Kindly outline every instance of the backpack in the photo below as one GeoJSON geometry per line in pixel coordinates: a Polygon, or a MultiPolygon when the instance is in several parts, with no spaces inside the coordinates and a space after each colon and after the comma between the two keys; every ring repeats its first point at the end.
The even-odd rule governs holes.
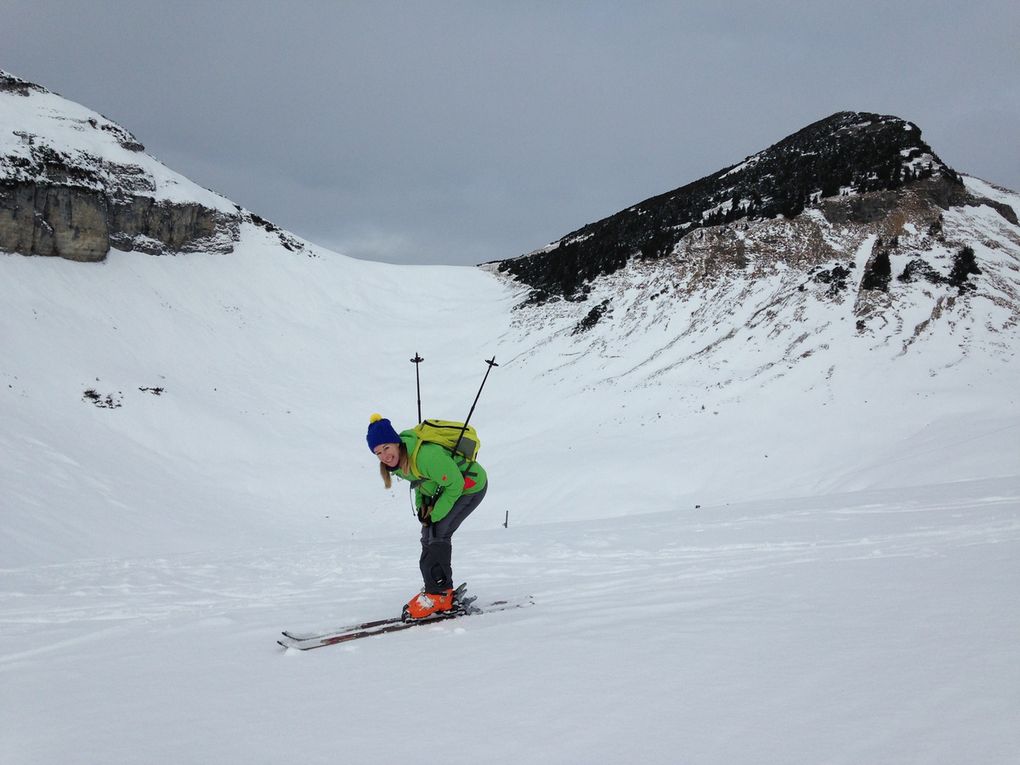
{"type": "Polygon", "coordinates": [[[465,429],[464,422],[431,419],[426,419],[411,430],[418,438],[418,442],[410,456],[412,467],[416,464],[415,459],[419,450],[424,443],[433,443],[442,446],[448,450],[455,459],[459,456],[465,459],[469,463],[475,461],[481,446],[475,428],[469,425],[465,429]]]}

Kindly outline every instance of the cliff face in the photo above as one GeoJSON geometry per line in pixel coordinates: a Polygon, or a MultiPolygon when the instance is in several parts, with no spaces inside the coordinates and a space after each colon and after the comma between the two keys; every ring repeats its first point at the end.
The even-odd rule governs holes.
{"type": "Polygon", "coordinates": [[[0,71],[0,250],[28,255],[59,256],[70,260],[91,262],[104,260],[111,247],[157,254],[197,251],[232,252],[243,216],[241,209],[172,172],[144,153],[144,147],[127,131],[98,114],[63,99],[40,87],[0,71]]]}
{"type": "Polygon", "coordinates": [[[57,256],[76,261],[91,262],[103,260],[111,248],[157,254],[197,251],[231,252],[237,236],[240,216],[230,216],[198,204],[159,202],[147,197],[116,198],[102,192],[73,186],[23,182],[12,184],[0,184],[0,250],[28,255],[57,256]]]}
{"type": "MultiPolygon", "coordinates": [[[[826,224],[856,231],[861,239],[873,231],[893,230],[909,218],[926,229],[949,207],[983,203],[966,189],[959,175],[943,162],[922,139],[919,127],[896,117],[843,111],[811,125],[742,162],[670,192],[649,199],[567,235],[543,250],[500,263],[497,269],[532,287],[532,303],[557,298],[585,300],[595,279],[616,272],[635,259],[644,261],[687,257],[692,252],[702,252],[707,241],[715,244],[711,252],[703,252],[706,268],[714,270],[746,261],[749,242],[732,234],[733,226],[754,227],[766,241],[770,237],[760,224],[774,220],[801,221],[809,226],[819,213],[826,224]]],[[[823,263],[835,256],[820,228],[813,238],[818,245],[806,251],[787,247],[790,259],[823,263]]],[[[1015,223],[1015,213],[1005,205],[999,211],[1015,223]]]]}
{"type": "Polygon", "coordinates": [[[0,250],[31,255],[55,255],[78,261],[98,261],[104,259],[110,247],[109,206],[106,198],[91,191],[66,186],[38,185],[30,183],[3,183],[0,187],[0,250]]]}

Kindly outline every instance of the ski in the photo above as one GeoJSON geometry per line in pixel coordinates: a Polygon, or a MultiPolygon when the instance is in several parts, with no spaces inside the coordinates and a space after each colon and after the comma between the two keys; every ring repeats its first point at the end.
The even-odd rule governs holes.
{"type": "MultiPolygon", "coordinates": [[[[403,622],[402,616],[396,616],[350,625],[325,632],[311,633],[297,633],[286,630],[282,631],[282,635],[292,641],[308,641],[333,636],[338,634],[373,629],[392,624],[403,622]]],[[[454,603],[463,606],[469,605],[477,598],[473,597],[464,598],[467,584],[463,583],[454,590],[454,603]]]]}
{"type": "Polygon", "coordinates": [[[399,619],[378,620],[381,624],[367,622],[363,624],[372,626],[356,625],[334,633],[315,636],[303,639],[296,639],[285,634],[277,641],[280,646],[303,651],[391,633],[468,616],[520,608],[533,605],[534,601],[530,597],[517,601],[499,600],[491,602],[480,608],[469,603],[452,611],[439,613],[420,620],[403,621],[399,619]]]}

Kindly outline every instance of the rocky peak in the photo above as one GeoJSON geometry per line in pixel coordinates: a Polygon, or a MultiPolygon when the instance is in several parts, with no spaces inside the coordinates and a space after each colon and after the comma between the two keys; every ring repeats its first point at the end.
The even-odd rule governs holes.
{"type": "Polygon", "coordinates": [[[26,97],[33,91],[38,92],[47,92],[45,89],[33,83],[21,79],[7,72],[0,70],[0,93],[12,93],[26,97]]]}
{"type": "Polygon", "coordinates": [[[514,325],[543,340],[525,356],[552,342],[568,366],[587,365],[607,381],[637,388],[668,380],[683,390],[718,388],[753,379],[766,383],[803,368],[811,385],[832,386],[849,359],[909,356],[933,377],[969,355],[1009,359],[1020,323],[1020,195],[949,169],[922,140],[917,126],[895,117],[843,112],[811,125],[742,162],[589,225],[532,254],[485,267],[530,289],[515,313],[514,325]],[[647,357],[635,364],[631,347],[647,347],[647,357]]]}
{"type": "Polygon", "coordinates": [[[927,181],[928,192],[944,206],[957,201],[965,194],[959,175],[946,165],[922,139],[919,127],[898,117],[858,112],[840,112],[808,126],[738,164],[664,194],[658,195],[571,233],[546,248],[500,264],[498,268],[532,287],[537,301],[556,296],[580,300],[586,293],[586,285],[598,276],[613,273],[634,258],[654,259],[673,254],[681,240],[698,230],[722,226],[740,220],[794,219],[810,208],[818,208],[835,217],[866,224],[885,216],[895,201],[887,193],[927,181]]]}
{"type": "MultiPolygon", "coordinates": [[[[272,225],[165,167],[146,153],[142,144],[127,130],[104,116],[0,69],[0,251],[32,255],[52,255],[79,261],[101,261],[112,248],[160,255],[195,251],[230,253],[238,239],[242,220],[267,228],[272,225]]],[[[290,237],[278,231],[282,244],[292,250],[300,245],[290,237]]]]}

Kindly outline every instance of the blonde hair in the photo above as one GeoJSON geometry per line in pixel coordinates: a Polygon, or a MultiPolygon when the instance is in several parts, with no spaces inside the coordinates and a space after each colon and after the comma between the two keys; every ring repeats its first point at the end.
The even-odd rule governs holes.
{"type": "MultiPolygon", "coordinates": [[[[399,448],[400,457],[397,469],[406,474],[410,473],[410,458],[405,444],[400,441],[399,448]]],[[[391,470],[384,464],[380,462],[379,466],[382,479],[386,489],[392,488],[392,477],[391,470]]]]}

